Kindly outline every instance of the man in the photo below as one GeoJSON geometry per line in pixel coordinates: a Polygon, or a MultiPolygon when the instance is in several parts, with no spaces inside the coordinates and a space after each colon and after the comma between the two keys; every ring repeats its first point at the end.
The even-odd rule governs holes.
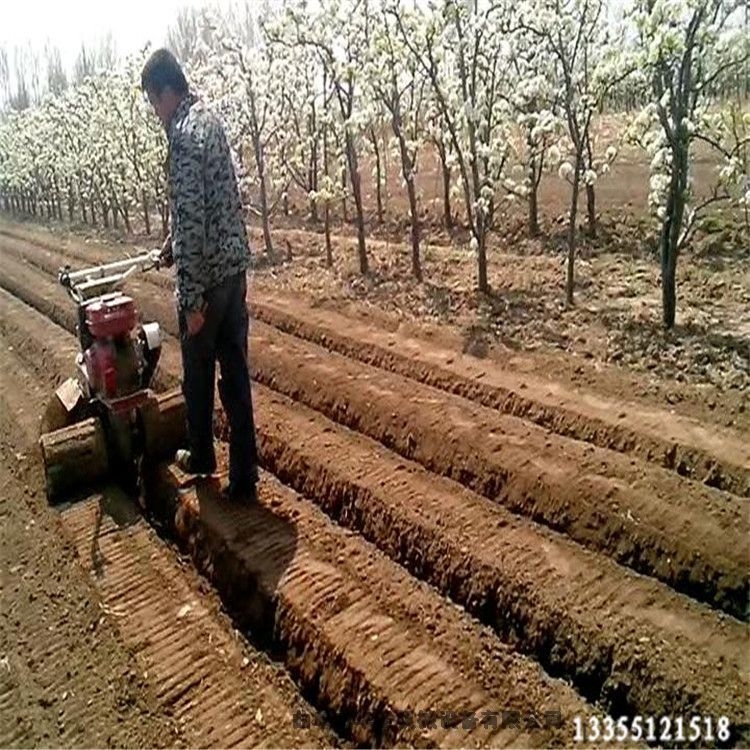
{"type": "Polygon", "coordinates": [[[170,234],[161,253],[166,265],[176,265],[176,286],[184,377],[183,384],[188,424],[189,450],[178,451],[176,461],[185,472],[205,476],[216,470],[213,434],[214,391],[216,360],[220,367],[219,394],[230,425],[229,485],[223,492],[231,499],[254,501],[258,462],[247,355],[248,315],[246,303],[246,273],[249,263],[249,248],[235,173],[224,129],[217,119],[190,90],[180,65],[169,51],[162,49],[153,53],[142,71],[142,87],[167,132],[169,147],[170,234]]]}

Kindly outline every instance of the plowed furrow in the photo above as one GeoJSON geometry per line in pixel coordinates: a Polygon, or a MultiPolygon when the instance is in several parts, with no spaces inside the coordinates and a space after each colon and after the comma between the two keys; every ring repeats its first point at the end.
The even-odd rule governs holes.
{"type": "Polygon", "coordinates": [[[417,386],[287,336],[255,326],[253,376],[258,381],[318,411],[337,422],[381,442],[384,446],[501,504],[516,513],[530,517],[642,573],[656,577],[681,592],[710,603],[740,617],[747,618],[749,561],[746,500],[674,476],[669,472],[634,463],[622,456],[550,434],[535,427],[425,386],[417,386]]]}
{"type": "Polygon", "coordinates": [[[46,509],[38,495],[42,483],[33,474],[35,455],[33,448],[38,420],[38,406],[45,394],[44,381],[39,379],[20,356],[20,352],[0,334],[0,366],[4,374],[0,386],[0,414],[5,461],[0,472],[5,502],[25,504],[29,521],[19,535],[10,531],[5,517],[0,531],[2,604],[0,616],[0,746],[96,746],[150,743],[147,725],[161,724],[161,745],[183,744],[169,723],[155,717],[150,706],[143,707],[135,669],[137,665],[116,638],[111,622],[102,620],[96,594],[83,575],[77,576],[75,558],[66,551],[58,560],[40,548],[45,532],[61,535],[62,529],[43,515],[46,509]],[[124,657],[123,673],[112,655],[120,653],[124,657]],[[5,453],[10,445],[16,455],[5,453]],[[45,569],[54,560],[58,565],[45,569]]]}
{"type": "MultiPolygon", "coordinates": [[[[742,660],[747,640],[747,626],[717,617],[653,582],[645,581],[541,528],[522,521],[501,508],[394,456],[377,444],[350,433],[262,388],[257,389],[263,457],[276,474],[319,502],[329,514],[366,535],[397,560],[444,591],[494,627],[517,648],[533,654],[553,672],[570,677],[584,694],[603,699],[612,711],[628,710],[643,713],[662,710],[688,711],[698,703],[712,711],[726,711],[742,722],[746,708],[734,700],[745,693],[747,666],[742,660]],[[699,689],[695,688],[696,669],[700,672],[699,689]],[[703,659],[704,653],[711,653],[716,661],[703,659]]],[[[247,534],[249,521],[230,518],[228,528],[247,534]]],[[[313,608],[322,608],[330,597],[324,586],[313,608]]],[[[314,580],[305,581],[308,603],[315,598],[314,580]]],[[[266,559],[257,547],[247,556],[251,559],[266,559]]],[[[389,651],[381,656],[386,664],[394,655],[389,651]]]]}
{"type": "MultiPolygon", "coordinates": [[[[336,421],[369,436],[436,473],[447,476],[519,513],[545,524],[633,569],[668,583],[673,588],[744,619],[748,616],[750,552],[746,541],[748,528],[744,500],[606,450],[551,434],[533,424],[476,405],[467,400],[351,360],[259,323],[254,329],[252,364],[255,379],[321,412],[336,421]]],[[[177,333],[172,302],[157,298],[142,281],[139,300],[150,316],[159,318],[170,333],[177,333]]]]}
{"type": "MultiPolygon", "coordinates": [[[[629,403],[609,401],[582,393],[570,393],[555,385],[537,380],[532,376],[520,376],[437,347],[358,323],[350,318],[328,311],[309,309],[302,314],[289,310],[289,300],[265,289],[258,295],[251,293],[252,310],[256,318],[285,332],[320,345],[327,349],[477,402],[504,413],[531,421],[558,434],[591,443],[599,447],[633,455],[719,489],[746,496],[750,495],[750,452],[741,437],[728,430],[701,424],[687,418],[629,403]]],[[[19,233],[3,231],[4,247],[52,273],[56,272],[63,259],[60,252],[80,263],[94,263],[108,258],[103,250],[80,246],[33,245],[19,233]]],[[[171,277],[162,273],[149,273],[146,280],[162,289],[172,289],[171,277]]]]}
{"type": "Polygon", "coordinates": [[[9,257],[3,257],[0,267],[0,284],[6,291],[33,306],[59,325],[69,330],[74,330],[76,323],[76,319],[74,306],[66,296],[63,289],[48,276],[40,274],[39,269],[29,263],[9,257]]]}
{"type": "MultiPolygon", "coordinates": [[[[345,724],[346,734],[359,742],[387,744],[415,741],[415,727],[400,727],[390,719],[400,710],[466,713],[491,705],[498,714],[511,703],[528,712],[539,705],[568,717],[590,710],[567,687],[540,679],[542,672],[496,642],[493,652],[500,665],[488,660],[484,681],[476,677],[476,657],[459,638],[488,642],[465,615],[442,616],[440,626],[423,622],[425,610],[439,612],[452,609],[357,537],[336,528],[321,512],[265,474],[261,484],[261,507],[244,509],[225,505],[209,492],[184,489],[176,502],[175,533],[235,609],[235,617],[253,632],[273,633],[275,648],[281,650],[293,674],[314,700],[345,724]],[[253,526],[259,531],[275,527],[275,534],[287,533],[286,548],[263,546],[258,534],[246,533],[253,526]],[[357,566],[352,558],[372,560],[370,567],[357,566]]],[[[461,745],[483,743],[493,734],[493,744],[518,739],[517,732],[496,734],[485,726],[464,732],[461,745]]],[[[533,743],[563,741],[567,728],[554,732],[532,734],[533,743]]],[[[180,483],[168,470],[160,476],[159,498],[180,483]]],[[[433,744],[445,746],[445,728],[438,727],[423,738],[433,744]]]]}
{"type": "MultiPolygon", "coordinates": [[[[252,631],[273,633],[273,648],[286,653],[289,666],[307,691],[359,742],[413,741],[421,733],[414,727],[395,724],[388,718],[404,707],[459,712],[492,705],[499,714],[509,705],[531,712],[542,705],[565,716],[564,726],[531,731],[525,739],[530,744],[565,744],[569,740],[571,716],[588,714],[591,708],[569,688],[546,677],[532,662],[515,654],[466,615],[458,613],[431,589],[425,588],[361,539],[337,528],[310,503],[270,480],[264,480],[264,508],[253,509],[223,508],[207,498],[194,498],[200,505],[200,515],[190,514],[184,507],[175,525],[197,562],[231,601],[243,605],[236,617],[252,631]],[[476,650],[455,648],[463,641],[488,644],[494,659],[488,659],[482,679],[476,677],[476,650]],[[424,611],[444,612],[437,640],[422,623],[424,611]],[[343,548],[352,550],[352,556],[371,561],[360,572],[346,566],[339,557],[343,548]],[[294,530],[309,518],[318,518],[316,529],[304,534],[294,530]],[[493,665],[499,653],[505,656],[493,665]]],[[[129,586],[128,572],[153,568],[152,556],[125,557],[142,533],[137,523],[116,533],[105,515],[96,537],[99,553],[92,555],[91,530],[97,528],[95,502],[66,511],[83,555],[89,555],[93,571],[104,564],[105,577],[98,582],[106,590],[106,565],[111,566],[116,600],[138,606],[112,607],[115,617],[141,619],[150,601],[142,586],[129,586]],[[76,513],[94,513],[84,522],[76,513]]],[[[428,741],[465,743],[517,744],[521,735],[517,729],[481,727],[458,734],[442,726],[427,733],[428,741]]],[[[206,661],[176,662],[159,650],[165,636],[140,646],[138,658],[159,660],[155,678],[163,682],[171,667],[206,666],[206,661]]],[[[173,701],[195,703],[200,678],[168,681],[162,695],[173,701]]],[[[148,608],[149,622],[162,616],[163,597],[148,608]]],[[[162,593],[171,587],[161,580],[158,588],[162,593]]],[[[143,621],[132,632],[142,633],[143,621]]]]}
{"type": "Polygon", "coordinates": [[[633,574],[539,526],[527,522],[447,480],[439,480],[414,463],[402,461],[376,443],[363,439],[286,399],[257,386],[259,435],[264,462],[281,480],[318,502],[331,517],[359,532],[419,577],[425,579],[490,625],[519,650],[532,654],[552,672],[569,678],[587,697],[603,700],[612,711],[626,710],[643,714],[664,709],[665,692],[670,710],[683,711],[705,700],[707,709],[744,715],[743,703],[726,702],[726,686],[733,683],[738,691],[746,690],[748,626],[714,613],[658,583],[633,574]],[[660,654],[642,674],[636,666],[654,648],[660,654]],[[702,655],[707,651],[720,658],[719,663],[704,663],[702,655]]]}
{"type": "Polygon", "coordinates": [[[533,376],[523,378],[448,351],[426,346],[391,333],[371,328],[334,313],[307,310],[304,317],[286,310],[282,299],[276,299],[265,291],[250,302],[254,317],[285,332],[346,356],[471,400],[500,412],[530,421],[557,434],[587,442],[602,448],[633,455],[704,483],[715,488],[746,496],[750,495],[750,455],[739,437],[733,442],[725,430],[712,430],[706,426],[630,405],[599,401],[581,394],[567,394],[552,386],[534,382],[533,376]],[[700,445],[719,441],[723,444],[717,453],[700,445]],[[664,421],[677,423],[673,429],[664,421]]]}
{"type": "MultiPolygon", "coordinates": [[[[138,515],[131,502],[116,489],[110,490],[64,509],[61,514],[63,525],[74,541],[79,560],[92,579],[101,597],[101,614],[115,622],[123,640],[132,648],[162,710],[192,698],[198,686],[213,693],[231,688],[211,716],[199,706],[183,715],[182,730],[192,746],[202,744],[206,724],[218,716],[231,717],[214,736],[217,746],[230,747],[239,732],[252,745],[268,739],[274,746],[309,745],[313,747],[330,746],[336,737],[314,725],[307,729],[296,728],[290,719],[296,705],[309,710],[286,682],[280,690],[278,670],[250,653],[255,679],[251,684],[245,680],[246,652],[220,621],[210,605],[186,579],[173,556],[138,515]],[[267,672],[262,696],[254,689],[261,672],[267,672]],[[160,637],[147,639],[143,634],[155,627],[160,637]],[[261,714],[266,717],[262,726],[256,717],[261,714]]],[[[76,695],[75,671],[92,667],[76,653],[71,659],[68,672],[46,681],[47,670],[37,668],[50,660],[61,660],[70,651],[69,632],[57,633],[43,616],[25,632],[24,643],[16,645],[29,661],[22,670],[14,659],[12,674],[35,678],[56,707],[46,736],[59,738],[62,745],[78,745],[86,735],[90,715],[98,706],[76,695]]],[[[35,423],[30,414],[37,411],[45,390],[29,388],[34,380],[23,367],[11,373],[7,354],[3,356],[4,377],[13,377],[14,389],[9,395],[0,388],[0,401],[5,410],[21,416],[26,441],[34,441],[35,423]]],[[[47,320],[47,331],[38,341],[39,348],[67,348],[66,335],[47,320]]],[[[39,325],[32,314],[7,318],[4,322],[18,334],[30,320],[39,325]]],[[[33,363],[35,344],[27,331],[27,345],[23,352],[33,363]]],[[[23,686],[16,687],[15,705],[23,701],[23,686]]],[[[37,378],[55,377],[41,367],[37,378]]],[[[83,647],[89,633],[80,633],[83,647]]],[[[96,741],[107,745],[104,735],[96,741]]]]}

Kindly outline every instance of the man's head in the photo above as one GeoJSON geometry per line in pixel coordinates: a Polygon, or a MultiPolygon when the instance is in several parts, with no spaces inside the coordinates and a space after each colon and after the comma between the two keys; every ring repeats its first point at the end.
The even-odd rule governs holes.
{"type": "Polygon", "coordinates": [[[159,49],[150,56],[143,69],[141,79],[141,85],[160,120],[166,128],[182,98],[188,93],[188,85],[184,74],[180,65],[172,53],[165,49],[159,49]]]}

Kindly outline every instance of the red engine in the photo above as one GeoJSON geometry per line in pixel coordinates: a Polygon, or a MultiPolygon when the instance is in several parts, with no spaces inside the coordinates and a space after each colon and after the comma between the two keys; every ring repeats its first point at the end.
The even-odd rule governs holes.
{"type": "Polygon", "coordinates": [[[137,312],[133,299],[125,295],[120,295],[114,298],[96,301],[86,307],[86,323],[90,332],[95,338],[116,337],[129,334],[134,328],[137,322],[137,312]]]}
{"type": "Polygon", "coordinates": [[[86,307],[85,314],[86,325],[94,341],[84,352],[84,359],[90,387],[95,392],[110,399],[126,396],[140,388],[140,368],[139,355],[135,340],[132,334],[137,324],[137,311],[133,299],[124,295],[119,295],[112,298],[97,300],[86,307]]]}

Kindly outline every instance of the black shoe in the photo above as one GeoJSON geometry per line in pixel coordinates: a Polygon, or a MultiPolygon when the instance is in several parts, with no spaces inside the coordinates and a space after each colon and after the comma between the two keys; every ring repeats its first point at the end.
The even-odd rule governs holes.
{"type": "Polygon", "coordinates": [[[221,494],[222,498],[226,501],[241,504],[253,504],[257,502],[257,492],[256,485],[252,484],[240,486],[230,485],[222,489],[221,494]]]}
{"type": "Polygon", "coordinates": [[[216,469],[215,465],[211,466],[198,466],[193,459],[191,452],[189,450],[181,449],[176,452],[175,462],[182,471],[188,474],[196,475],[203,478],[207,477],[213,474],[216,469]]]}

